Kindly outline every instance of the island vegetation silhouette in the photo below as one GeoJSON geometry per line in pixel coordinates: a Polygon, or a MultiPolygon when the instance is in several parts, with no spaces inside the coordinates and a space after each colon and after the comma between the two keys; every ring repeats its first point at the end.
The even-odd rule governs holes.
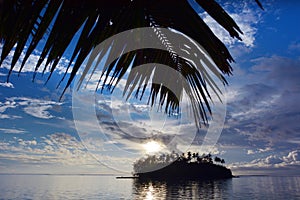
{"type": "Polygon", "coordinates": [[[156,179],[163,180],[186,179],[190,180],[209,179],[218,179],[233,178],[232,171],[224,166],[225,160],[215,156],[213,160],[212,154],[202,154],[200,157],[199,153],[192,153],[190,152],[179,154],[172,152],[171,154],[149,155],[136,161],[133,165],[134,172],[134,176],[140,179],[156,179]]]}

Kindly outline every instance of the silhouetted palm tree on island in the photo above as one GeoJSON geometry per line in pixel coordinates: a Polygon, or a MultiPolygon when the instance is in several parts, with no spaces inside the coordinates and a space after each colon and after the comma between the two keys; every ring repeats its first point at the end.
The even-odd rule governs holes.
{"type": "Polygon", "coordinates": [[[169,179],[185,178],[189,179],[198,178],[204,178],[208,179],[213,178],[231,178],[232,176],[231,171],[224,166],[216,163],[224,164],[225,163],[224,159],[217,157],[214,158],[215,164],[213,161],[210,154],[199,156],[199,154],[195,153],[188,152],[187,155],[183,154],[179,156],[175,154],[168,154],[165,156],[161,156],[157,157],[153,156],[149,156],[145,158],[142,158],[136,161],[133,166],[134,168],[134,174],[140,177],[145,178],[158,178],[169,179]],[[172,159],[168,160],[163,160],[161,159],[168,156],[172,159]],[[192,155],[193,155],[196,156],[192,159],[192,155]]]}
{"type": "Polygon", "coordinates": [[[215,157],[214,161],[216,162],[220,162],[221,164],[221,158],[217,157],[215,157]]]}
{"type": "MultiPolygon", "coordinates": [[[[0,66],[13,48],[14,50],[9,75],[12,72],[19,58],[22,58],[20,72],[29,57],[40,44],[44,43],[39,59],[35,67],[35,71],[39,70],[43,61],[47,61],[43,70],[50,68],[49,78],[65,54],[66,49],[70,46],[72,53],[69,63],[68,68],[72,67],[72,71],[64,88],[69,87],[84,60],[95,47],[106,39],[118,33],[128,30],[141,27],[169,28],[179,31],[192,38],[205,49],[219,70],[218,75],[223,83],[227,83],[222,74],[231,74],[232,69],[230,63],[234,61],[226,47],[216,36],[193,8],[187,0],[153,0],[149,1],[135,0],[36,0],[29,1],[19,0],[0,0],[0,41],[3,45],[0,61],[0,66]],[[79,34],[78,41],[70,45],[76,33],[79,34]]],[[[132,68],[147,63],[159,63],[166,64],[183,75],[187,80],[192,92],[189,96],[195,112],[195,119],[200,127],[200,121],[207,122],[207,112],[211,113],[208,98],[210,98],[207,88],[207,84],[200,67],[181,58],[173,59],[169,52],[156,49],[139,49],[126,54],[106,68],[105,80],[102,84],[107,86],[111,92],[118,82],[123,76],[132,63],[132,68]]],[[[199,6],[220,24],[234,38],[240,39],[241,30],[235,22],[218,3],[213,0],[195,0],[195,6],[199,6]]],[[[164,112],[171,113],[178,111],[180,101],[166,86],[152,84],[149,98],[151,106],[159,95],[161,105],[165,104],[164,112]]],[[[145,90],[141,89],[137,98],[142,98],[145,90]]],[[[133,88],[140,89],[137,81],[133,88]]],[[[149,81],[146,77],[140,76],[143,81],[149,81]]],[[[261,4],[255,0],[261,8],[261,4]]]]}

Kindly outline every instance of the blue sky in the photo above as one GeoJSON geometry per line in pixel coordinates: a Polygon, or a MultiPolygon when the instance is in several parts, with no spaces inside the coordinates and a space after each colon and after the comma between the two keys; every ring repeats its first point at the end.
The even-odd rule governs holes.
{"type": "MultiPolygon", "coordinates": [[[[300,174],[299,168],[300,162],[300,107],[298,102],[300,94],[300,28],[296,25],[300,17],[299,11],[300,3],[296,1],[265,1],[264,6],[266,11],[262,11],[252,4],[226,4],[226,8],[244,32],[243,42],[232,40],[224,30],[217,26],[215,22],[204,13],[199,13],[218,36],[227,45],[236,61],[233,65],[233,76],[227,77],[229,84],[226,88],[227,109],[224,127],[220,137],[212,152],[224,158],[235,174],[300,174]]],[[[31,56],[19,78],[15,72],[11,77],[9,83],[5,83],[11,56],[3,63],[0,69],[0,169],[1,173],[114,173],[115,171],[101,164],[105,163],[115,168],[128,169],[132,161],[145,153],[141,140],[128,141],[123,133],[141,134],[138,130],[146,132],[145,137],[153,130],[141,123],[150,119],[140,113],[149,108],[143,103],[129,108],[116,102],[111,110],[120,122],[124,117],[125,109],[130,109],[132,119],[116,126],[110,119],[108,112],[106,96],[96,97],[96,116],[102,120],[101,125],[104,130],[100,136],[95,133],[99,128],[98,124],[92,123],[92,118],[86,118],[75,125],[73,114],[76,110],[72,104],[72,89],[67,90],[62,101],[58,100],[63,88],[56,89],[56,84],[65,69],[66,57],[61,63],[48,83],[44,85],[46,77],[38,73],[35,82],[32,82],[33,64],[37,62],[38,52],[31,56]],[[94,156],[98,152],[102,153],[102,157],[94,156]],[[86,138],[83,130],[89,133],[86,138]]],[[[159,127],[165,125],[164,131],[169,130],[160,139],[165,140],[178,130],[174,124],[179,123],[175,120],[168,120],[161,115],[151,111],[150,117],[152,125],[159,127]]],[[[85,107],[90,99],[81,97],[79,108],[86,112],[90,107],[85,107]]],[[[192,132],[184,138],[193,138],[194,129],[190,127],[184,127],[183,131],[192,132]]],[[[192,147],[197,150],[197,144],[192,147]]]]}

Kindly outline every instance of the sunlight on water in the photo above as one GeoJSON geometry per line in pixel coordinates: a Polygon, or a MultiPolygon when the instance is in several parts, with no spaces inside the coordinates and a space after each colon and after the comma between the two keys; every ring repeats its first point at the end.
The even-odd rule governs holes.
{"type": "Polygon", "coordinates": [[[117,179],[113,176],[54,175],[0,175],[0,199],[49,199],[53,200],[58,199],[103,199],[107,200],[114,199],[135,199],[139,200],[172,199],[261,199],[300,199],[300,177],[267,177],[247,176],[239,178],[235,178],[226,180],[206,181],[179,181],[175,182],[161,181],[141,181],[137,179],[117,179]]]}

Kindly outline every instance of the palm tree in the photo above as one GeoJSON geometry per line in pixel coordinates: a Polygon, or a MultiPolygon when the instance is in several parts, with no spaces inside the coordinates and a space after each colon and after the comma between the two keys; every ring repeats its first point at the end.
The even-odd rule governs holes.
{"type": "Polygon", "coordinates": [[[221,158],[220,158],[216,156],[214,160],[216,162],[220,162],[221,164],[221,158]]]}
{"type": "Polygon", "coordinates": [[[188,158],[187,156],[187,161],[190,162],[192,158],[192,154],[189,150],[187,153],[188,158]]]}
{"type": "Polygon", "coordinates": [[[223,158],[221,161],[221,164],[225,164],[225,160],[223,158]]]}
{"type": "MultiPolygon", "coordinates": [[[[19,71],[20,73],[29,57],[41,42],[46,40],[39,59],[35,67],[35,71],[39,70],[43,61],[47,61],[43,70],[50,68],[49,79],[69,46],[76,33],[79,33],[79,38],[75,45],[71,47],[73,52],[69,62],[68,68],[73,67],[64,89],[69,87],[82,64],[85,59],[95,47],[106,39],[118,33],[128,30],[141,27],[158,27],[175,29],[192,38],[203,47],[219,70],[217,74],[223,83],[228,84],[222,74],[231,74],[231,63],[233,59],[225,45],[220,41],[196,12],[187,0],[165,0],[161,1],[157,0],[148,1],[134,0],[36,0],[29,1],[19,0],[1,0],[0,5],[0,41],[3,45],[0,61],[0,66],[13,48],[14,52],[8,77],[12,72],[23,51],[22,63],[19,71]]],[[[185,59],[172,59],[170,52],[154,49],[141,49],[122,55],[119,60],[114,62],[106,68],[105,80],[102,84],[107,86],[111,92],[133,62],[133,68],[142,64],[157,62],[166,64],[180,73],[187,79],[191,92],[189,96],[193,107],[196,124],[200,127],[201,121],[205,124],[207,120],[207,112],[211,113],[209,101],[210,96],[207,89],[209,82],[201,68],[185,59]],[[117,82],[108,80],[109,75],[117,82]],[[139,59],[145,57],[149,59],[139,59]]],[[[201,7],[223,27],[227,30],[231,37],[239,39],[242,32],[235,22],[215,0],[195,0],[195,4],[201,7]]],[[[152,84],[149,102],[153,106],[155,100],[159,95],[161,105],[165,104],[164,112],[171,113],[179,110],[179,100],[168,88],[163,85],[152,84]]],[[[137,81],[134,86],[140,93],[137,97],[142,98],[145,88],[141,88],[137,81]]],[[[144,81],[148,81],[147,77],[141,75],[144,81]]],[[[259,1],[255,0],[261,8],[259,1]]]]}
{"type": "Polygon", "coordinates": [[[197,157],[195,151],[192,155],[192,159],[195,161],[197,157]]]}

